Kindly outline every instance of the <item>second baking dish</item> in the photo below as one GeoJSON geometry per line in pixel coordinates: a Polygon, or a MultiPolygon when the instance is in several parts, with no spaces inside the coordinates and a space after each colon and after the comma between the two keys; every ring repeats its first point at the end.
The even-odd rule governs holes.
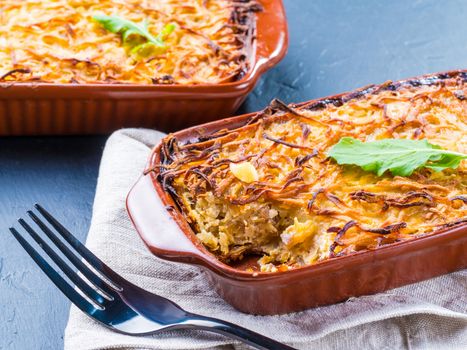
{"type": "MultiPolygon", "coordinates": [[[[192,84],[167,84],[171,81],[154,81],[152,85],[105,82],[80,84],[76,83],[55,83],[45,82],[31,78],[28,82],[15,81],[14,74],[34,74],[26,69],[18,69],[7,73],[1,86],[0,99],[0,135],[107,133],[121,127],[153,127],[161,130],[170,131],[207,121],[233,113],[253,88],[259,76],[276,63],[284,56],[287,48],[287,28],[283,6],[280,0],[259,1],[254,13],[254,21],[243,24],[249,27],[247,57],[247,69],[238,79],[212,84],[208,83],[192,84]]],[[[252,2],[232,1],[232,6],[240,8],[252,2]]],[[[85,60],[72,60],[70,64],[87,64],[85,60]]]]}

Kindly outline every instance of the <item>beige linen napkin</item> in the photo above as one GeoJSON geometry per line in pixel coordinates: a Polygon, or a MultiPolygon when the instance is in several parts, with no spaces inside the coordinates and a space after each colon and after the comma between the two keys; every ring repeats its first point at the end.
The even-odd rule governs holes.
{"type": "MultiPolygon", "coordinates": [[[[163,261],[151,255],[142,242],[129,221],[125,208],[125,198],[130,188],[142,172],[151,149],[164,134],[155,131],[140,129],[129,129],[116,132],[109,138],[103,155],[96,193],[91,227],[86,244],[93,252],[124,277],[141,287],[171,299],[189,311],[230,321],[301,349],[467,349],[467,270],[455,273],[371,296],[353,298],[343,303],[280,316],[254,316],[238,312],[220,298],[206,281],[204,273],[196,267],[163,261]]],[[[65,350],[114,349],[247,349],[242,345],[220,336],[198,331],[172,331],[155,336],[135,337],[118,334],[104,328],[86,316],[73,306],[65,334],[65,350]]]]}

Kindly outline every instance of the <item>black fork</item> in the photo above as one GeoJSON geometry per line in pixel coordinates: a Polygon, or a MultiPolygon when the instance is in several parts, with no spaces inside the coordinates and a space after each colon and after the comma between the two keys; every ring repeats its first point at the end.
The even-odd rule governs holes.
{"type": "Polygon", "coordinates": [[[171,329],[199,329],[217,333],[239,340],[259,349],[266,349],[289,350],[293,348],[244,328],[222,320],[195,314],[186,311],[170,300],[142,289],[126,280],[111,269],[92,253],[46,210],[36,203],[35,207],[41,218],[32,211],[26,212],[31,219],[50,240],[54,245],[53,249],[23,218],[17,221],[68,278],[72,284],[62,277],[24,237],[13,227],[9,230],[36,263],[69,300],[90,317],[107,327],[113,330],[130,335],[139,335],[152,334],[171,329]],[[57,252],[61,252],[69,262],[64,260],[57,252]],[[49,223],[53,230],[44,222],[42,217],[49,223]],[[71,268],[70,263],[78,270],[71,268]]]}

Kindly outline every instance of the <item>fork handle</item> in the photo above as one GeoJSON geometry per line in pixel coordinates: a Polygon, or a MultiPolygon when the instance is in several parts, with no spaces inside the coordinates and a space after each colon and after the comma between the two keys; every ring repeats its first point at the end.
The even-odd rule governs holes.
{"type": "Polygon", "coordinates": [[[190,314],[188,319],[185,324],[188,328],[199,329],[217,333],[243,342],[258,349],[265,350],[296,350],[296,349],[257,333],[242,327],[223,320],[192,314],[190,314]]]}

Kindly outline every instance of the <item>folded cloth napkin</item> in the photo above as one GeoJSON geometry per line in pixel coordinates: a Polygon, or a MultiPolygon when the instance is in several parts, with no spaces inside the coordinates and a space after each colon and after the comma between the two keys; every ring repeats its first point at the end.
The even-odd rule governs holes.
{"type": "MultiPolygon", "coordinates": [[[[96,193],[91,226],[86,245],[100,258],[124,277],[142,288],[171,299],[189,311],[219,318],[235,323],[300,349],[467,349],[467,270],[462,271],[370,296],[354,298],[342,303],[279,316],[255,316],[238,312],[220,298],[206,281],[204,272],[196,267],[161,260],[153,256],[146,248],[130,222],[125,207],[125,196],[143,171],[152,147],[163,137],[163,133],[142,129],[124,129],[115,133],[109,138],[103,155],[96,193]]],[[[112,349],[247,349],[244,345],[221,336],[200,331],[173,331],[154,336],[134,337],[115,333],[101,326],[72,306],[65,334],[65,350],[112,349]]]]}

